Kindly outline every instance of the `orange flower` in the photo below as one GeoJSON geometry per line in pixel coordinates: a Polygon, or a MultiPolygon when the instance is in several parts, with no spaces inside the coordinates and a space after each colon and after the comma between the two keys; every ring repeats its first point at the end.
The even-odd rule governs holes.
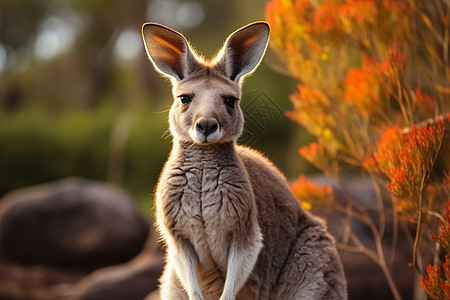
{"type": "Polygon", "coordinates": [[[421,282],[420,284],[423,289],[428,293],[431,298],[437,300],[446,299],[450,299],[450,255],[448,254],[445,258],[445,262],[443,266],[444,271],[442,273],[439,265],[433,266],[429,265],[426,270],[427,270],[427,275],[424,279],[421,275],[420,277],[421,282]]]}
{"type": "Polygon", "coordinates": [[[385,58],[383,64],[383,69],[387,76],[394,82],[399,79],[403,76],[405,72],[406,60],[403,54],[399,50],[395,45],[394,47],[388,50],[385,54],[385,58]]]}
{"type": "Polygon", "coordinates": [[[386,129],[384,133],[380,139],[376,143],[376,151],[371,155],[367,156],[363,164],[363,166],[367,171],[375,173],[384,174],[386,169],[390,169],[394,166],[395,158],[395,153],[401,149],[403,140],[402,135],[398,127],[394,125],[394,127],[386,129]]]}
{"type": "Polygon", "coordinates": [[[450,254],[450,202],[449,200],[446,207],[446,211],[445,222],[441,220],[440,221],[440,232],[437,236],[437,234],[433,234],[432,237],[434,241],[438,242],[445,251],[449,254],[450,254]]]}
{"type": "Polygon", "coordinates": [[[344,81],[345,85],[345,89],[344,96],[347,101],[349,101],[359,109],[362,114],[368,116],[371,110],[379,104],[380,100],[378,93],[378,87],[376,83],[371,76],[366,73],[363,69],[359,68],[349,69],[347,76],[344,81]]]}
{"type": "Polygon", "coordinates": [[[411,6],[409,2],[408,1],[390,0],[383,0],[382,3],[383,7],[387,10],[395,14],[401,14],[407,17],[411,16],[411,6]]]}
{"type": "Polygon", "coordinates": [[[324,151],[323,144],[319,142],[313,142],[309,144],[309,145],[301,147],[299,150],[299,154],[307,160],[312,163],[316,162],[321,160],[324,155],[324,151]]]}
{"type": "Polygon", "coordinates": [[[444,126],[442,121],[439,119],[436,126],[428,125],[417,128],[415,127],[403,135],[397,127],[386,130],[380,140],[376,142],[377,149],[373,154],[366,157],[363,166],[366,170],[377,173],[385,174],[391,181],[388,187],[393,194],[401,198],[412,200],[420,194],[425,186],[426,182],[431,171],[443,140],[444,130],[444,126]]]}
{"type": "Polygon", "coordinates": [[[374,0],[346,0],[344,5],[337,6],[337,14],[341,16],[346,18],[353,19],[357,25],[369,21],[373,21],[375,16],[377,15],[377,8],[374,0]]]}
{"type": "Polygon", "coordinates": [[[370,57],[364,56],[362,66],[358,68],[353,68],[349,69],[347,75],[344,79],[344,97],[346,101],[358,109],[363,116],[367,117],[376,110],[383,108],[383,103],[380,96],[381,86],[383,79],[382,75],[380,71],[380,66],[376,60],[370,57]]]}
{"type": "Polygon", "coordinates": [[[430,117],[434,115],[435,109],[435,103],[433,99],[429,95],[425,93],[418,87],[417,86],[414,90],[414,94],[416,101],[417,106],[417,110],[424,116],[422,117],[430,117]]]}
{"type": "Polygon", "coordinates": [[[331,31],[335,34],[344,32],[351,33],[353,28],[365,26],[370,23],[374,22],[377,12],[377,8],[374,0],[366,0],[362,1],[354,0],[346,0],[345,3],[336,3],[338,2],[325,3],[317,7],[313,14],[313,29],[317,36],[327,34],[331,31]]]}
{"type": "Polygon", "coordinates": [[[314,27],[317,32],[324,32],[336,29],[338,18],[337,20],[338,16],[336,13],[336,9],[335,5],[329,4],[324,4],[321,6],[313,13],[314,27]]]}
{"type": "Polygon", "coordinates": [[[332,115],[333,109],[329,98],[318,90],[313,88],[301,85],[298,85],[298,91],[290,96],[290,99],[294,106],[293,110],[286,113],[288,117],[305,127],[309,132],[317,137],[326,144],[326,148],[330,154],[335,154],[339,146],[336,135],[335,121],[332,115]]]}
{"type": "Polygon", "coordinates": [[[414,202],[393,196],[392,199],[393,202],[396,210],[399,214],[400,216],[400,220],[407,223],[413,223],[413,224],[417,223],[417,206],[414,202]]]}
{"type": "Polygon", "coordinates": [[[417,128],[415,127],[403,136],[402,148],[395,153],[391,168],[387,167],[385,171],[387,176],[392,180],[388,187],[396,196],[407,199],[415,199],[422,191],[429,176],[442,143],[444,132],[444,126],[442,121],[438,120],[436,127],[432,125],[428,125],[417,128]]]}
{"type": "Polygon", "coordinates": [[[333,190],[331,186],[324,186],[326,187],[316,185],[315,183],[308,179],[304,175],[300,175],[297,181],[291,184],[291,188],[294,194],[305,209],[310,210],[312,208],[316,208],[329,211],[334,206],[335,200],[333,190]]]}
{"type": "Polygon", "coordinates": [[[333,174],[336,170],[335,157],[334,159],[333,153],[330,154],[327,148],[326,149],[323,142],[319,140],[320,141],[310,143],[309,145],[304,146],[299,149],[299,154],[309,162],[317,168],[326,174],[333,174]]]}
{"type": "MultiPolygon", "coordinates": [[[[450,189],[450,173],[447,173],[445,176],[444,180],[443,178],[443,182],[447,187],[449,191],[450,189]]],[[[449,121],[450,119],[450,113],[449,115],[449,121]]]]}

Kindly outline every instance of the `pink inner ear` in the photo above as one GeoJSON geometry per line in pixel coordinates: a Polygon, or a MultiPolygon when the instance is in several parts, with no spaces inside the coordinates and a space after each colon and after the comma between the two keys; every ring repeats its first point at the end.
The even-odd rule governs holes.
{"type": "Polygon", "coordinates": [[[180,43],[175,40],[170,41],[163,37],[156,35],[152,38],[156,43],[157,47],[155,47],[155,51],[159,52],[162,50],[168,53],[165,54],[167,55],[174,56],[178,57],[178,58],[182,56],[184,52],[183,53],[184,44],[180,43]]]}
{"type": "Polygon", "coordinates": [[[253,35],[243,41],[242,46],[247,47],[251,46],[253,44],[258,40],[258,36],[257,35],[253,35]]]}
{"type": "Polygon", "coordinates": [[[163,35],[153,34],[152,37],[153,42],[150,45],[150,51],[151,55],[154,59],[166,64],[179,75],[178,73],[181,67],[181,61],[186,47],[183,41],[176,39],[171,38],[163,35]]]}
{"type": "Polygon", "coordinates": [[[158,54],[154,55],[154,59],[165,61],[168,65],[169,64],[172,69],[178,69],[179,61],[179,59],[177,59],[172,55],[170,53],[164,52],[158,52],[158,54]]]}

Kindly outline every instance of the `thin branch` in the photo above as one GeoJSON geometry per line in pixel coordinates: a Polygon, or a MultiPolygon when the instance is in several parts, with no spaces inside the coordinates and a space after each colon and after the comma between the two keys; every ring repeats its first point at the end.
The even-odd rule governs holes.
{"type": "MultiPolygon", "coordinates": [[[[351,225],[352,219],[352,217],[350,213],[346,213],[345,223],[344,228],[344,234],[342,240],[344,244],[348,244],[349,238],[350,240],[350,235],[352,231],[351,225]]],[[[352,208],[351,207],[351,203],[348,203],[347,208],[347,212],[351,212],[352,208]]]]}
{"type": "Polygon", "coordinates": [[[337,243],[336,244],[337,248],[342,250],[354,253],[361,253],[365,255],[370,259],[376,263],[378,265],[379,265],[379,261],[377,256],[375,252],[365,247],[351,246],[343,244],[339,242],[337,243]]]}
{"type": "MultiPolygon", "coordinates": [[[[443,51],[443,59],[446,66],[448,65],[448,53],[449,35],[449,25],[445,26],[444,32],[443,51]]],[[[446,14],[448,15],[445,17],[448,21],[448,19],[450,16],[450,7],[447,7],[446,14]]]]}
{"type": "Polygon", "coordinates": [[[428,209],[425,213],[431,216],[433,216],[442,221],[442,222],[446,222],[445,218],[439,213],[435,211],[429,210],[428,209]]]}
{"type": "Polygon", "coordinates": [[[418,219],[417,223],[416,232],[414,240],[413,247],[412,261],[409,265],[414,268],[415,268],[418,273],[422,275],[421,268],[418,266],[417,261],[417,251],[419,243],[420,236],[422,224],[422,218],[423,212],[422,207],[423,201],[421,192],[419,195],[419,206],[418,219]]]}
{"type": "Polygon", "coordinates": [[[394,206],[392,210],[393,222],[393,227],[392,246],[391,251],[390,264],[393,265],[395,261],[397,250],[398,237],[399,229],[399,221],[398,212],[396,208],[394,206]]]}
{"type": "MultiPolygon", "coordinates": [[[[396,285],[393,279],[390,271],[386,263],[383,250],[382,244],[382,240],[377,227],[374,223],[372,219],[366,210],[362,209],[357,214],[353,209],[348,212],[352,214],[352,216],[360,220],[369,227],[373,234],[374,240],[376,247],[376,252],[373,251],[364,246],[359,239],[353,232],[350,234],[351,240],[355,243],[356,247],[347,246],[353,250],[357,250],[363,253],[368,257],[374,261],[380,266],[392,293],[395,300],[401,300],[402,298],[396,285]]],[[[358,203],[354,201],[350,193],[346,189],[342,182],[337,175],[335,179],[339,184],[339,185],[343,191],[349,201],[351,201],[353,205],[358,206],[358,203]]],[[[344,207],[340,207],[341,211],[346,212],[344,207]]]]}
{"type": "Polygon", "coordinates": [[[392,277],[392,275],[386,263],[381,239],[376,227],[372,225],[370,228],[371,229],[374,236],[374,240],[375,242],[377,255],[379,260],[379,264],[387,281],[391,291],[395,300],[399,300],[402,299],[401,295],[392,277]]]}
{"type": "Polygon", "coordinates": [[[341,243],[337,243],[338,247],[339,248],[346,251],[357,253],[361,253],[365,255],[374,262],[378,265],[380,265],[380,261],[378,256],[376,252],[363,245],[361,241],[357,235],[353,232],[351,232],[350,235],[350,240],[357,246],[352,246],[347,244],[341,243]]]}
{"type": "Polygon", "coordinates": [[[395,95],[394,96],[394,97],[399,105],[405,122],[408,127],[411,125],[405,107],[403,100],[403,95],[401,85],[399,80],[398,79],[396,83],[397,86],[397,90],[395,95]]]}
{"type": "MultiPolygon", "coordinates": [[[[340,205],[336,205],[338,206],[334,207],[336,211],[344,213],[358,220],[364,224],[367,225],[369,225],[370,221],[364,213],[360,213],[358,212],[353,209],[349,209],[340,205]]],[[[354,205],[354,204],[355,203],[351,204],[354,205]]]]}
{"type": "Polygon", "coordinates": [[[385,230],[386,224],[386,220],[385,209],[382,195],[380,187],[376,182],[374,177],[373,174],[370,174],[373,184],[377,201],[378,207],[379,218],[380,220],[379,232],[381,239],[383,238],[385,230]]]}

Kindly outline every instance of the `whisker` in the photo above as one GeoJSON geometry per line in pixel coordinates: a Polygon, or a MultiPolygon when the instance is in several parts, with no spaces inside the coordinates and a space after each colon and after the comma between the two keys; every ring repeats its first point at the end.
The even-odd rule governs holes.
{"type": "Polygon", "coordinates": [[[192,148],[195,144],[195,142],[192,142],[190,146],[187,148],[188,150],[192,148]]]}
{"type": "Polygon", "coordinates": [[[255,88],[253,89],[242,91],[242,94],[245,95],[251,93],[259,91],[257,90],[259,89],[255,88]]]}
{"type": "Polygon", "coordinates": [[[152,115],[156,114],[160,114],[169,112],[170,110],[170,108],[160,111],[148,111],[147,114],[152,114],[152,115]]]}
{"type": "Polygon", "coordinates": [[[170,137],[170,129],[167,129],[161,136],[162,139],[166,139],[170,137]]]}

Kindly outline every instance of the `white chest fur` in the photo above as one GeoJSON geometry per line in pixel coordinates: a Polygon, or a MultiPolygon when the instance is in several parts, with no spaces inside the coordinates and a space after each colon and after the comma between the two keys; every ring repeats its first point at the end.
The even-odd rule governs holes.
{"type": "Polygon", "coordinates": [[[217,268],[224,273],[226,269],[230,242],[237,234],[245,234],[252,210],[256,209],[254,203],[251,187],[246,173],[234,152],[229,153],[230,147],[226,149],[206,148],[184,149],[183,153],[178,153],[176,148],[172,154],[169,164],[165,168],[161,182],[160,193],[158,199],[159,209],[163,215],[164,225],[168,230],[167,234],[172,235],[175,240],[182,239],[190,243],[197,254],[200,266],[206,270],[217,268]]]}

